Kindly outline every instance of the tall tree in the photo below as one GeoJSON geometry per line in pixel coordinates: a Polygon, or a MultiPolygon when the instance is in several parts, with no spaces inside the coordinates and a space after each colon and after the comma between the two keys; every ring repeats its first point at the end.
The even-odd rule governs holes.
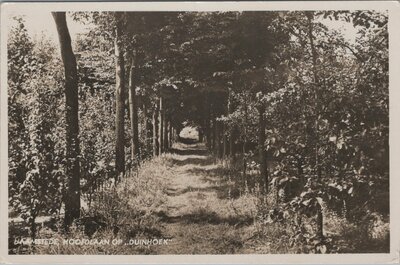
{"type": "Polygon", "coordinates": [[[164,151],[167,151],[169,148],[169,120],[167,119],[165,113],[164,115],[164,138],[163,136],[164,142],[164,148],[163,146],[164,151]]]}
{"type": "Polygon", "coordinates": [[[261,105],[258,109],[259,120],[258,121],[258,131],[259,135],[258,140],[258,148],[260,164],[260,170],[261,180],[264,186],[264,191],[268,193],[268,180],[267,161],[265,147],[265,139],[266,141],[265,129],[266,125],[265,124],[265,106],[261,105]]]}
{"type": "Polygon", "coordinates": [[[160,95],[159,100],[159,122],[159,154],[161,155],[164,151],[164,127],[165,109],[163,97],[164,96],[160,95]]]}
{"type": "Polygon", "coordinates": [[[115,94],[116,100],[116,117],[115,123],[116,145],[116,179],[118,180],[120,176],[124,174],[125,170],[125,161],[124,138],[124,133],[125,99],[125,72],[123,44],[123,14],[120,12],[116,12],[115,15],[116,26],[115,31],[115,54],[116,76],[116,90],[115,94]]]}
{"type": "Polygon", "coordinates": [[[153,156],[157,156],[160,154],[159,151],[159,144],[160,146],[159,139],[159,124],[158,120],[159,112],[159,106],[158,101],[156,101],[153,112],[153,140],[153,156]]]}
{"type": "MultiPolygon", "coordinates": [[[[313,33],[314,29],[313,27],[314,19],[314,12],[306,12],[307,19],[308,23],[308,36],[310,44],[312,61],[313,80],[314,86],[314,106],[315,126],[314,130],[315,150],[315,174],[317,178],[317,181],[320,181],[321,175],[321,170],[319,148],[320,143],[319,136],[319,123],[320,123],[319,103],[318,105],[320,99],[319,94],[319,88],[320,84],[318,76],[317,63],[317,54],[316,49],[314,43],[314,37],[313,33]]],[[[323,238],[323,214],[322,210],[323,210],[322,206],[318,201],[317,214],[317,235],[321,238],[323,238]]]]}
{"type": "Polygon", "coordinates": [[[65,224],[68,228],[72,221],[80,216],[80,179],[79,156],[80,152],[79,145],[78,95],[78,83],[76,58],[72,49],[71,40],[66,20],[66,16],[65,12],[52,12],[52,15],[55,21],[59,39],[62,60],[64,65],[65,81],[66,115],[66,172],[68,180],[68,185],[65,197],[65,224]]]}
{"type": "Polygon", "coordinates": [[[129,100],[130,112],[131,128],[132,134],[131,147],[131,151],[132,161],[138,164],[140,163],[140,156],[139,137],[138,122],[139,124],[138,117],[138,105],[136,93],[136,79],[135,74],[136,76],[135,70],[137,63],[138,58],[135,58],[135,54],[133,51],[131,54],[131,63],[129,77],[129,100]]]}

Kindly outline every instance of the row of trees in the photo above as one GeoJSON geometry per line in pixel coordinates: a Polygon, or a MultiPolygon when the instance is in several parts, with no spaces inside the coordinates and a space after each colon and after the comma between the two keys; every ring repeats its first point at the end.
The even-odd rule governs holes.
{"type": "Polygon", "coordinates": [[[375,211],[388,215],[388,125],[388,50],[387,15],[375,12],[309,11],[303,12],[88,12],[71,14],[75,20],[95,25],[89,33],[79,36],[73,52],[64,13],[53,13],[59,34],[65,81],[64,85],[59,64],[50,43],[33,43],[29,38],[21,20],[10,36],[9,46],[10,186],[13,206],[32,220],[41,212],[58,210],[64,200],[66,226],[79,217],[81,193],[91,195],[105,179],[114,178],[118,181],[131,170],[137,168],[143,159],[161,154],[169,149],[185,123],[198,127],[200,138],[215,155],[234,164],[240,158],[244,177],[251,159],[259,165],[259,184],[264,194],[270,193],[272,187],[278,191],[282,209],[309,216],[317,216],[319,237],[323,236],[323,208],[343,213],[352,221],[375,211]],[[357,38],[353,41],[345,40],[339,32],[325,26],[322,22],[327,19],[343,21],[358,29],[357,38]],[[37,89],[41,81],[53,89],[37,89]]]}

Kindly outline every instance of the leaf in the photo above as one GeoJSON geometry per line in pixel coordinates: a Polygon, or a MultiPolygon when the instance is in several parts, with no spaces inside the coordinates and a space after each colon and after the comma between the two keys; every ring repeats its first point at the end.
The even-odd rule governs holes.
{"type": "Polygon", "coordinates": [[[271,181],[270,183],[274,185],[275,185],[278,179],[278,177],[274,177],[271,181]]]}
{"type": "Polygon", "coordinates": [[[321,254],[325,254],[327,250],[327,249],[326,245],[321,245],[317,247],[317,249],[321,254]]]}
{"type": "Polygon", "coordinates": [[[339,150],[341,150],[343,148],[344,142],[343,140],[339,140],[336,145],[339,150]]]}
{"type": "Polygon", "coordinates": [[[353,187],[352,187],[348,190],[348,194],[352,194],[353,190],[353,187]]]}
{"type": "Polygon", "coordinates": [[[284,178],[279,181],[279,185],[281,185],[286,182],[288,181],[288,177],[286,177],[284,178]]]}
{"type": "Polygon", "coordinates": [[[302,202],[303,205],[308,206],[310,203],[312,199],[308,199],[308,200],[302,202]]]}

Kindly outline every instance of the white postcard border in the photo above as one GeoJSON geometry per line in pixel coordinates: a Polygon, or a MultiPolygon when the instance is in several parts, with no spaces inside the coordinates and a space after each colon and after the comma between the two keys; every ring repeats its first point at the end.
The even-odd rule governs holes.
{"type": "Polygon", "coordinates": [[[319,1],[297,2],[89,2],[81,3],[77,2],[61,3],[1,3],[1,62],[0,117],[0,246],[0,263],[64,263],[88,263],[105,264],[109,263],[118,264],[132,263],[151,264],[243,264],[259,264],[274,263],[278,264],[297,263],[345,264],[356,263],[370,264],[377,263],[399,263],[400,245],[400,182],[399,178],[400,170],[400,164],[398,160],[400,156],[400,92],[399,88],[400,82],[400,3],[396,1],[319,1]],[[290,254],[218,255],[79,255],[8,255],[8,149],[7,128],[8,124],[7,113],[7,19],[8,13],[24,10],[31,12],[48,10],[53,11],[238,11],[263,10],[268,11],[279,10],[366,10],[368,9],[381,10],[389,10],[389,86],[390,126],[389,130],[390,156],[390,254],[290,254]]]}

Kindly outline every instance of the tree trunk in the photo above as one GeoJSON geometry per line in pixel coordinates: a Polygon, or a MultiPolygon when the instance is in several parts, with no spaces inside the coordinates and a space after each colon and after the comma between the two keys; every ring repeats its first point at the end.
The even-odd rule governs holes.
{"type": "Polygon", "coordinates": [[[246,126],[248,123],[248,110],[246,97],[245,96],[244,107],[244,123],[242,124],[243,132],[243,144],[242,148],[243,156],[243,176],[246,177],[247,167],[247,159],[246,155],[247,149],[247,131],[246,126]]]}
{"type": "Polygon", "coordinates": [[[147,105],[145,104],[143,104],[144,112],[145,131],[144,137],[145,135],[145,142],[146,154],[147,156],[150,151],[149,151],[151,147],[149,146],[151,145],[150,140],[152,136],[151,135],[151,126],[149,121],[147,105]]]}
{"type": "Polygon", "coordinates": [[[140,165],[140,154],[139,137],[138,122],[139,124],[138,117],[138,104],[135,90],[136,88],[135,79],[136,81],[135,74],[135,60],[133,52],[132,54],[132,58],[129,76],[129,102],[130,110],[131,130],[132,134],[131,145],[131,158],[133,163],[140,165]]]}
{"type": "Polygon", "coordinates": [[[33,242],[34,240],[35,242],[37,232],[37,228],[36,219],[37,215],[35,213],[31,213],[31,215],[29,219],[27,220],[29,220],[30,232],[30,236],[33,242]]]}
{"type": "Polygon", "coordinates": [[[210,122],[210,118],[209,115],[206,119],[205,124],[206,140],[206,145],[208,150],[212,149],[211,148],[211,137],[210,122]]]}
{"type": "Polygon", "coordinates": [[[265,193],[268,193],[268,176],[266,158],[266,153],[264,149],[264,145],[266,137],[265,134],[265,127],[266,127],[264,118],[265,108],[264,106],[260,106],[258,109],[259,115],[259,144],[258,142],[259,148],[258,146],[260,165],[260,173],[261,179],[263,183],[265,193]]]}
{"type": "Polygon", "coordinates": [[[243,157],[243,175],[245,178],[246,174],[247,166],[246,154],[247,142],[246,137],[243,141],[242,149],[243,157]]]}
{"type": "Polygon", "coordinates": [[[229,144],[230,155],[233,160],[235,157],[236,152],[235,148],[235,144],[236,134],[235,127],[234,125],[230,131],[229,144]]]}
{"type": "Polygon", "coordinates": [[[203,129],[204,128],[200,127],[198,129],[198,140],[199,142],[203,142],[204,140],[204,134],[203,129]]]}
{"type": "Polygon", "coordinates": [[[211,146],[212,150],[214,151],[216,147],[216,121],[214,117],[212,119],[212,128],[211,133],[212,131],[211,136],[212,137],[211,146]]]}
{"type": "Polygon", "coordinates": [[[168,118],[167,120],[164,113],[164,138],[163,136],[164,140],[164,152],[166,152],[169,148],[169,142],[168,135],[169,127],[169,123],[168,118]]]}
{"type": "Polygon", "coordinates": [[[173,128],[173,142],[179,141],[178,140],[177,130],[174,126],[173,128]]]}
{"type": "MultiPolygon", "coordinates": [[[[234,135],[234,126],[232,126],[229,131],[229,156],[233,158],[234,154],[234,140],[235,142],[234,135]]],[[[230,87],[228,90],[228,99],[227,110],[227,114],[230,115],[233,111],[232,95],[232,90],[230,87]]]]}
{"type": "MultiPolygon", "coordinates": [[[[314,129],[315,135],[314,134],[315,144],[315,174],[318,182],[321,178],[321,166],[319,156],[319,112],[318,102],[319,100],[319,93],[318,88],[320,84],[319,77],[317,69],[317,54],[314,43],[313,28],[313,21],[314,17],[313,12],[307,12],[306,15],[308,19],[308,35],[310,43],[311,50],[312,56],[313,69],[314,85],[314,102],[315,130],[314,129]]],[[[317,234],[320,239],[323,239],[323,214],[322,205],[319,205],[318,209],[317,218],[317,234]]]]}
{"type": "Polygon", "coordinates": [[[124,102],[125,98],[125,74],[124,57],[122,39],[122,14],[119,12],[115,12],[115,17],[117,25],[116,27],[115,48],[116,70],[116,118],[115,123],[116,145],[116,180],[118,181],[120,177],[124,175],[125,171],[125,161],[124,138],[124,126],[125,106],[124,102]]]}
{"type": "Polygon", "coordinates": [[[80,214],[80,179],[79,156],[80,152],[79,143],[79,129],[78,106],[78,86],[77,65],[75,56],[72,49],[69,31],[67,25],[65,12],[51,12],[55,21],[59,39],[62,60],[64,65],[65,83],[66,113],[66,176],[68,180],[67,190],[65,198],[65,218],[64,223],[66,227],[69,227],[72,223],[74,219],[79,218],[80,214]]]}
{"type": "Polygon", "coordinates": [[[169,142],[168,140],[169,144],[169,148],[172,148],[173,140],[173,130],[172,123],[170,120],[169,125],[169,135],[168,133],[169,137],[169,142]]]}
{"type": "Polygon", "coordinates": [[[223,145],[223,151],[222,158],[225,159],[226,159],[229,154],[228,151],[228,140],[226,130],[227,132],[226,127],[227,127],[225,123],[226,122],[222,122],[222,129],[223,145]]]}
{"type": "Polygon", "coordinates": [[[317,235],[320,240],[324,239],[323,228],[323,212],[322,205],[319,204],[318,206],[317,213],[317,235]]]}
{"type": "Polygon", "coordinates": [[[153,114],[153,156],[155,157],[159,155],[159,139],[158,135],[159,127],[158,129],[159,123],[158,125],[159,107],[158,102],[156,102],[156,105],[153,114]]]}
{"type": "Polygon", "coordinates": [[[209,151],[211,148],[211,140],[210,121],[210,112],[211,108],[210,99],[210,95],[208,92],[205,96],[205,113],[204,126],[205,136],[206,146],[209,151]]]}
{"type": "Polygon", "coordinates": [[[218,138],[219,140],[218,133],[219,133],[218,130],[218,123],[216,119],[214,118],[213,122],[214,126],[213,130],[214,136],[214,146],[213,144],[214,148],[213,147],[214,154],[217,158],[218,156],[219,143],[218,140],[219,142],[218,138]]]}
{"type": "Polygon", "coordinates": [[[218,156],[221,160],[223,157],[224,152],[223,139],[222,130],[222,126],[220,121],[217,122],[218,128],[217,132],[218,134],[218,139],[217,137],[218,141],[217,143],[218,147],[218,156]]]}
{"type": "Polygon", "coordinates": [[[315,134],[313,138],[315,139],[315,174],[319,180],[321,176],[321,166],[319,160],[319,116],[318,99],[319,101],[318,93],[319,81],[317,69],[317,55],[316,50],[314,45],[313,28],[313,12],[307,12],[306,15],[308,19],[308,35],[310,43],[311,51],[312,55],[314,86],[314,102],[315,130],[315,134]]]}
{"type": "Polygon", "coordinates": [[[159,152],[160,156],[163,152],[164,142],[164,111],[163,100],[162,96],[160,96],[159,103],[160,110],[159,113],[159,152]]]}

